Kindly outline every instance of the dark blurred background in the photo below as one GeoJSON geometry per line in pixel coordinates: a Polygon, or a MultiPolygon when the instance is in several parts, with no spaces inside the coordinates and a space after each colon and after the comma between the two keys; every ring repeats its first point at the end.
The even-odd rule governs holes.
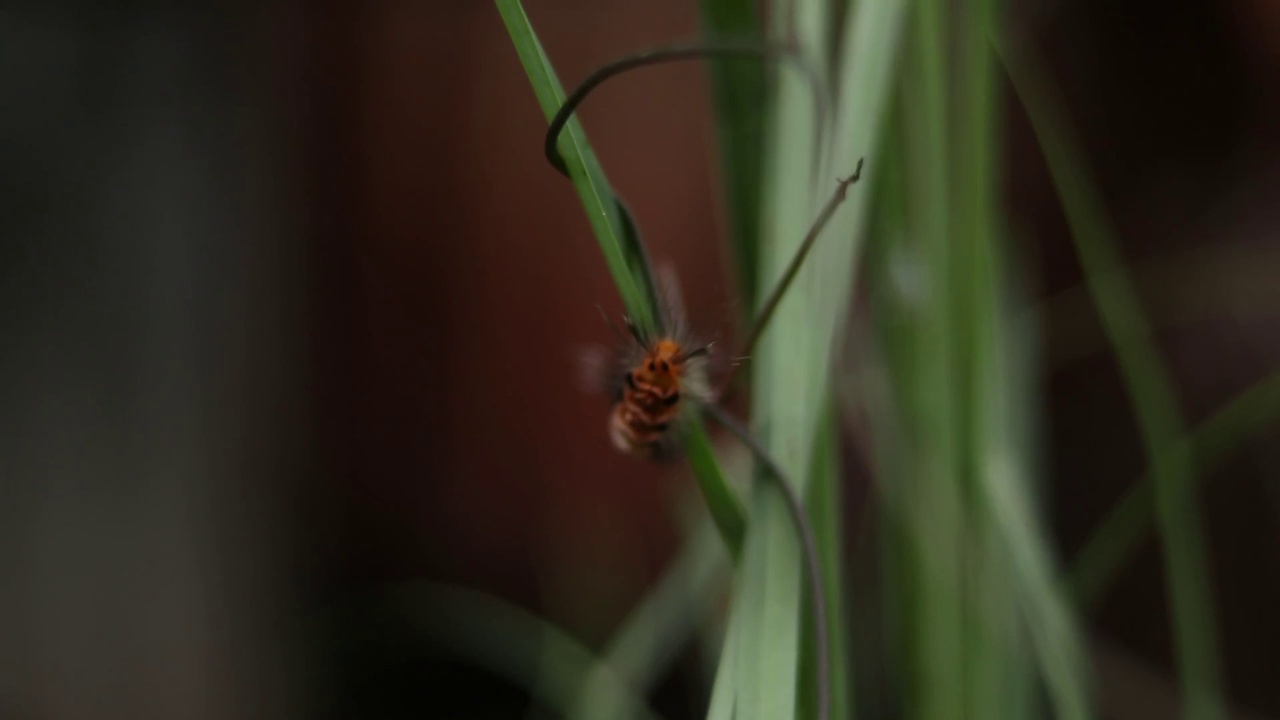
{"type": "MultiPolygon", "coordinates": [[[[424,717],[450,706],[449,717],[522,717],[530,703],[524,691],[453,659],[390,620],[347,611],[319,638],[312,620],[389,583],[426,577],[485,589],[545,615],[591,646],[602,641],[670,558],[681,537],[673,508],[689,487],[683,473],[616,456],[607,444],[604,400],[580,392],[573,378],[577,348],[610,339],[596,307],[621,312],[575,192],[541,158],[544,121],[495,8],[488,2],[179,4],[10,3],[0,11],[0,473],[0,718],[424,717]]],[[[1280,5],[1273,0],[1079,1],[1009,2],[1015,31],[1040,45],[1051,61],[1154,320],[1191,421],[1202,418],[1280,363],[1280,5]]],[[[1086,296],[1055,193],[1016,101],[1006,102],[1008,198],[1028,285],[1043,302],[1051,522],[1066,558],[1145,466],[1123,386],[1086,296]]],[[[695,323],[727,338],[736,310],[721,215],[705,70],[684,64],[627,76],[601,90],[581,113],[604,166],[639,218],[654,255],[678,268],[695,323]]],[[[1204,496],[1230,692],[1238,707],[1280,718],[1276,675],[1280,596],[1280,435],[1274,427],[1210,478],[1204,496]]],[[[525,7],[566,85],[622,53],[698,33],[694,3],[527,0],[525,7]]],[[[1148,675],[1156,693],[1173,676],[1159,555],[1151,541],[1089,622],[1101,659],[1148,675]]],[[[654,702],[669,718],[701,716],[706,693],[677,666],[654,702]]]]}

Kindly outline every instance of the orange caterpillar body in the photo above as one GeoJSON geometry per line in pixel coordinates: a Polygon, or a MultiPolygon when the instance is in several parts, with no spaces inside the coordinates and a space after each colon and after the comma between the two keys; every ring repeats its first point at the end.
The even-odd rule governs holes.
{"type": "Polygon", "coordinates": [[[679,425],[690,401],[707,402],[711,396],[706,363],[712,345],[695,342],[685,323],[683,303],[674,273],[663,267],[659,274],[659,317],[657,331],[652,334],[643,331],[628,318],[623,318],[624,331],[612,322],[601,307],[601,313],[619,342],[612,348],[593,346],[583,348],[579,358],[581,386],[586,392],[606,394],[613,399],[608,418],[608,434],[614,448],[624,454],[651,459],[670,459],[678,447],[679,425]]]}
{"type": "Polygon", "coordinates": [[[626,372],[620,395],[610,415],[609,425],[611,441],[618,450],[635,455],[651,456],[655,454],[681,410],[681,388],[687,357],[681,354],[681,345],[669,338],[663,338],[646,347],[643,359],[637,367],[626,372]]]}

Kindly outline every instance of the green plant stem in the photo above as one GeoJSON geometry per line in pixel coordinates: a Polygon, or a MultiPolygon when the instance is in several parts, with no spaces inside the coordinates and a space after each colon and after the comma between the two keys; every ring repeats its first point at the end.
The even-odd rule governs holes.
{"type": "Polygon", "coordinates": [[[687,424],[684,435],[684,448],[688,462],[698,483],[710,514],[715,522],[731,556],[736,563],[741,554],[746,530],[746,514],[740,499],[729,485],[721,470],[705,428],[700,419],[693,417],[687,424]]]}
{"type": "Polygon", "coordinates": [[[738,667],[739,649],[743,634],[744,608],[740,602],[735,602],[729,612],[729,617],[713,684],[707,716],[707,720],[733,720],[737,699],[742,690],[737,685],[741,674],[738,667]]]}
{"type": "Polygon", "coordinates": [[[837,414],[832,407],[820,427],[816,446],[809,503],[825,592],[829,650],[830,716],[836,720],[846,720],[852,714],[852,664],[849,657],[849,631],[846,614],[844,582],[844,499],[841,490],[841,468],[840,464],[837,414]]]}
{"type": "MultiPolygon", "coordinates": [[[[711,84],[715,103],[720,172],[730,244],[737,269],[739,294],[744,312],[756,306],[756,284],[758,273],[760,230],[757,214],[761,199],[761,163],[764,139],[764,125],[767,96],[766,66],[747,60],[722,58],[710,63],[711,84]]],[[[701,0],[700,5],[704,38],[729,37],[748,37],[763,41],[760,19],[757,14],[754,0],[701,0]]]]}
{"type": "Polygon", "coordinates": [[[1037,58],[1024,47],[1015,54],[1001,49],[1002,61],[1027,112],[1061,199],[1085,278],[1119,362],[1152,471],[1156,511],[1162,539],[1179,674],[1186,690],[1187,717],[1193,720],[1223,717],[1223,707],[1214,614],[1201,521],[1194,499],[1194,459],[1180,441],[1185,429],[1169,377],[1152,343],[1151,334],[1116,248],[1115,236],[1100,200],[1095,196],[1084,168],[1083,147],[1068,127],[1064,110],[1037,58]]]}
{"type": "Polygon", "coordinates": [[[968,547],[958,422],[959,379],[957,331],[951,302],[954,292],[952,216],[949,182],[952,176],[947,82],[952,68],[948,56],[948,5],[924,0],[912,3],[907,82],[902,86],[907,156],[908,226],[927,287],[919,303],[909,358],[910,376],[904,398],[910,404],[917,443],[903,449],[914,456],[910,461],[908,521],[912,529],[907,547],[915,614],[910,636],[913,692],[908,716],[925,719],[965,714],[967,671],[964,588],[965,555],[968,547]]]}
{"type": "MultiPolygon", "coordinates": [[[[633,265],[636,258],[626,245],[626,230],[612,191],[578,121],[571,118],[562,136],[561,153],[599,242],[609,268],[630,317],[644,332],[652,334],[657,327],[656,297],[651,289],[642,286],[643,273],[633,265]]],[[[554,117],[565,98],[563,90],[519,0],[495,0],[540,105],[548,120],[554,117]]]]}

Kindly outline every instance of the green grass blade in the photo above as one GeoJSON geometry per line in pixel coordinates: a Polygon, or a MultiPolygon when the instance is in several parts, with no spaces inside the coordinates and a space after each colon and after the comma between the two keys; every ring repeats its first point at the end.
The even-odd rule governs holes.
{"type": "MultiPolygon", "coordinates": [[[[624,304],[632,320],[645,331],[652,332],[657,326],[660,315],[653,290],[648,286],[646,269],[635,265],[637,237],[629,232],[617,211],[613,193],[578,121],[575,117],[570,120],[560,140],[560,149],[624,304]]],[[[685,440],[690,463],[713,518],[732,554],[736,557],[740,549],[745,521],[741,503],[728,485],[716,461],[708,438],[699,418],[690,417],[685,440]]],[[[519,0],[495,0],[542,109],[548,120],[554,116],[565,97],[562,87],[521,5],[519,0]]]]}
{"type": "Polygon", "coordinates": [[[899,450],[909,456],[903,509],[911,538],[906,570],[914,613],[907,617],[910,685],[907,717],[936,718],[965,713],[965,680],[972,677],[966,654],[966,605],[963,594],[965,553],[969,549],[959,441],[957,341],[950,300],[953,296],[950,183],[951,173],[947,79],[950,71],[948,25],[942,3],[916,2],[912,7],[903,97],[904,142],[906,153],[907,213],[912,259],[921,273],[924,290],[916,308],[913,337],[901,361],[907,370],[902,397],[908,408],[914,443],[899,450]]]}
{"type": "Polygon", "coordinates": [[[1013,458],[995,455],[987,459],[990,464],[984,475],[993,522],[998,525],[1001,547],[1008,556],[1011,570],[1017,575],[1018,600],[1039,669],[1043,676],[1055,717],[1064,720],[1081,720],[1092,716],[1086,672],[1087,663],[1083,637],[1061,582],[1052,573],[1053,567],[1041,528],[1029,525],[1037,516],[1024,490],[1026,483],[1015,476],[1019,469],[1013,458]]]}
{"type": "Polygon", "coordinates": [[[958,5],[953,28],[956,36],[953,101],[952,226],[952,322],[955,329],[959,421],[956,426],[962,481],[971,504],[965,582],[972,590],[966,593],[965,688],[969,716],[1018,719],[1036,714],[1037,676],[1043,679],[1054,718],[1084,720],[1090,716],[1084,640],[1049,548],[1047,534],[1035,508],[1030,456],[1036,382],[1032,352],[1027,352],[1029,328],[1011,323],[1006,243],[998,211],[1001,157],[999,111],[1003,107],[995,59],[986,31],[994,9],[990,0],[972,0],[958,5]]]}
{"type": "MultiPolygon", "coordinates": [[[[812,261],[820,267],[809,290],[822,306],[831,308],[832,342],[840,348],[843,328],[847,328],[856,272],[871,211],[872,189],[886,155],[880,151],[881,130],[887,118],[893,81],[897,69],[907,4],[901,0],[859,3],[827,8],[843,18],[832,53],[835,103],[834,140],[830,156],[843,165],[865,156],[867,163],[860,186],[851,187],[848,200],[827,231],[827,249],[812,261]]],[[[845,611],[849,607],[842,575],[843,564],[839,546],[844,534],[841,520],[844,506],[838,483],[839,469],[832,448],[829,466],[816,465],[810,504],[823,554],[832,640],[831,657],[832,719],[854,717],[852,646],[845,611]]],[[[830,377],[830,365],[819,364],[822,379],[830,377]]],[[[836,431],[834,417],[826,417],[827,432],[836,431]]],[[[828,353],[824,359],[829,361],[836,353],[828,353]]],[[[848,171],[830,167],[837,174],[848,171]]]]}
{"type": "MultiPolygon", "coordinates": [[[[738,662],[740,656],[739,647],[744,630],[743,621],[743,608],[739,602],[735,602],[730,609],[730,614],[714,682],[706,720],[733,720],[740,689],[738,685],[740,673],[738,662]]],[[[741,596],[741,592],[735,592],[735,597],[741,596]]]]}
{"type": "MultiPolygon", "coordinates": [[[[638,280],[636,269],[632,267],[625,244],[625,232],[613,201],[614,196],[601,167],[589,145],[580,122],[575,118],[569,122],[560,142],[561,151],[627,311],[632,319],[644,330],[651,333],[656,327],[653,298],[638,280]]],[[[544,114],[550,120],[564,101],[565,93],[527,17],[519,0],[496,0],[497,5],[544,114]]]]}
{"type": "MultiPolygon", "coordinates": [[[[951,34],[954,38],[953,63],[948,91],[954,112],[950,130],[950,243],[955,249],[946,268],[950,276],[950,323],[953,328],[956,412],[955,430],[959,481],[969,505],[964,584],[982,588],[981,593],[967,593],[964,598],[963,675],[967,717],[1019,718],[1014,698],[1025,693],[1017,685],[1027,682],[1010,630],[1009,612],[1019,607],[1013,588],[1025,577],[1003,559],[1002,540],[1031,543],[1039,539],[1031,526],[1016,537],[1003,538],[1004,525],[994,523],[988,495],[981,490],[993,481],[992,458],[1017,453],[995,406],[1003,396],[1000,385],[992,382],[996,369],[1005,359],[997,341],[998,292],[993,221],[996,188],[995,103],[989,45],[985,41],[982,2],[974,0],[953,4],[951,34]]],[[[1022,473],[1006,473],[1004,485],[1016,488],[1024,481],[1022,473]]]]}
{"type": "MultiPolygon", "coordinates": [[[[1143,538],[1155,521],[1155,487],[1148,473],[1133,486],[1089,535],[1089,539],[1076,558],[1073,570],[1073,586],[1077,597],[1086,607],[1096,604],[1119,571],[1134,558],[1143,538]]],[[[1264,429],[1280,420],[1280,373],[1276,373],[1243,392],[1196,428],[1184,442],[1190,443],[1185,452],[1194,457],[1201,477],[1206,478],[1229,456],[1264,429]]]]}
{"type": "Polygon", "coordinates": [[[1193,459],[1180,442],[1185,429],[1169,377],[1151,340],[1151,334],[1116,248],[1115,236],[1100,200],[1096,197],[1083,166],[1082,145],[1067,126],[1063,108],[1031,53],[1023,48],[1016,56],[1002,51],[1003,61],[1030,119],[1067,216],[1085,278],[1119,362],[1152,471],[1170,601],[1179,674],[1185,690],[1186,716],[1192,720],[1224,716],[1214,614],[1201,521],[1195,504],[1193,459]]]}
{"type": "MultiPolygon", "coordinates": [[[[853,667],[850,658],[850,631],[846,613],[848,606],[846,601],[843,546],[844,536],[843,512],[844,500],[840,485],[842,476],[839,454],[838,424],[833,410],[819,427],[808,506],[813,509],[810,515],[818,547],[826,596],[827,624],[829,636],[830,699],[830,719],[845,720],[852,718],[853,667]]],[[[806,650],[802,656],[806,660],[814,655],[806,650]]],[[[812,693],[807,690],[801,699],[812,698],[812,693]]],[[[811,638],[807,629],[803,638],[811,638]]]]}
{"type": "Polygon", "coordinates": [[[692,417],[684,433],[684,449],[690,466],[698,482],[709,511],[731,556],[735,561],[740,557],[746,525],[745,512],[741,501],[728,483],[718,463],[709,437],[700,419],[692,417]]]}
{"type": "MultiPolygon", "coordinates": [[[[993,325],[994,343],[999,350],[984,382],[995,416],[987,436],[988,450],[983,454],[982,489],[986,517],[997,542],[991,552],[1011,573],[1017,609],[1039,671],[1043,678],[1054,717],[1064,720],[1082,720],[1092,716],[1088,679],[1086,641],[1050,551],[1029,480],[1032,417],[1035,382],[1031,353],[1025,351],[1027,331],[1019,332],[1017,324],[1011,321],[1013,303],[1004,302],[998,322],[993,325]]],[[[997,291],[1009,286],[1007,281],[992,284],[997,291]]],[[[1018,667],[1005,667],[1005,672],[1017,673],[1018,667]]],[[[1026,717],[1028,712],[1016,712],[1015,717],[1026,717]]]]}
{"type": "MultiPolygon", "coordinates": [[[[800,543],[789,516],[782,491],[757,469],[752,504],[752,527],[746,539],[739,587],[735,599],[742,623],[736,657],[737,683],[736,720],[786,720],[795,716],[799,665],[801,600],[800,575],[800,543]]],[[[815,170],[809,161],[817,144],[808,87],[789,75],[778,76],[765,164],[765,195],[762,207],[761,275],[756,287],[773,287],[793,254],[818,205],[810,192],[815,170]]],[[[812,431],[796,440],[797,430],[815,410],[798,397],[790,408],[776,399],[787,372],[792,373],[791,386],[815,370],[811,351],[801,343],[780,352],[779,340],[793,330],[803,277],[778,307],[772,331],[765,335],[752,359],[754,417],[768,419],[767,431],[762,435],[766,448],[798,487],[794,490],[803,498],[808,474],[806,449],[812,442],[812,431]],[[792,434],[790,446],[784,445],[778,435],[792,434]]],[[[824,9],[819,0],[792,3],[799,44],[812,54],[824,9]]],[[[778,24],[788,26],[786,9],[778,13],[778,24]]]]}
{"type": "MultiPolygon", "coordinates": [[[[729,239],[738,272],[740,295],[744,312],[755,306],[760,231],[758,217],[761,195],[761,157],[763,148],[766,86],[766,65],[754,59],[717,59],[711,61],[710,73],[713,99],[715,104],[719,157],[729,239]]],[[[724,37],[763,38],[754,0],[702,0],[700,4],[704,36],[708,38],[724,37]]]]}
{"type": "Polygon", "coordinates": [[[736,656],[737,684],[736,716],[738,720],[794,718],[796,703],[801,602],[800,577],[800,545],[780,488],[768,479],[760,477],[753,495],[752,526],[744,547],[741,582],[735,601],[740,607],[742,619],[736,656]]]}

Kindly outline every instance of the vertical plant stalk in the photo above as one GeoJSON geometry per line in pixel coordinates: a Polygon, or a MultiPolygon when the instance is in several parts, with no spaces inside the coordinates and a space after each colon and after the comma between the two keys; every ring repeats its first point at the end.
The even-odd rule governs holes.
{"type": "Polygon", "coordinates": [[[993,0],[967,0],[960,29],[960,91],[955,94],[957,138],[953,182],[956,192],[955,221],[960,250],[956,259],[959,293],[968,299],[955,305],[968,317],[955,319],[967,341],[962,353],[968,360],[963,391],[967,486],[972,504],[972,525],[980,535],[974,547],[981,556],[969,581],[984,590],[965,594],[980,627],[973,652],[977,672],[968,694],[971,717],[989,717],[997,707],[1012,720],[1034,713],[1035,676],[1025,668],[1024,653],[1030,652],[1054,717],[1064,720],[1085,720],[1092,715],[1086,679],[1085,643],[1054,561],[1033,498],[1028,461],[1033,397],[1032,356],[1018,347],[1025,342],[1009,321],[1009,284],[1004,229],[997,219],[997,199],[1000,183],[999,100],[996,59],[987,31],[995,12],[993,0]]]}
{"type": "Polygon", "coordinates": [[[1154,346],[1150,330],[1117,251],[1118,244],[1101,202],[1092,191],[1083,162],[1083,146],[1068,126],[1065,111],[1037,57],[1025,47],[1015,53],[998,45],[1001,58],[1032,124],[1066,214],[1086,282],[1119,362],[1154,478],[1156,512],[1160,530],[1179,673],[1186,692],[1186,717],[1194,720],[1224,717],[1214,613],[1202,526],[1194,499],[1194,458],[1181,441],[1185,427],[1172,388],[1172,382],[1154,346]]]}
{"type": "MultiPolygon", "coordinates": [[[[1087,680],[1086,642],[1076,618],[1035,504],[1029,462],[1035,384],[1032,354],[1019,347],[1026,342],[1010,319],[1007,241],[997,212],[1002,158],[998,141],[1002,91],[997,85],[997,59],[987,35],[995,10],[995,0],[969,0],[961,44],[965,83],[959,94],[961,139],[954,183],[974,190],[959,231],[967,235],[965,285],[973,300],[970,380],[967,389],[971,449],[972,495],[976,504],[975,524],[982,528],[983,583],[988,592],[972,597],[976,614],[997,631],[988,633],[994,654],[979,686],[988,706],[996,702],[1012,720],[1034,713],[1035,676],[1024,668],[1022,644],[1028,644],[1053,715],[1061,720],[1086,720],[1092,716],[1087,680]]],[[[983,716],[983,705],[976,705],[972,716],[983,716]]]]}
{"type": "MultiPolygon", "coordinates": [[[[957,413],[954,425],[960,489],[966,520],[966,541],[964,545],[964,663],[962,672],[967,717],[1015,718],[1016,707],[1006,699],[1016,691],[1012,684],[1027,679],[1010,664],[1017,657],[1006,634],[1011,623],[1003,615],[1019,607],[1010,572],[1001,554],[1000,527],[993,522],[984,489],[990,455],[1006,451],[1010,438],[1001,433],[994,406],[1003,395],[991,383],[994,367],[1001,360],[994,330],[999,303],[993,218],[996,164],[994,136],[994,89],[981,0],[954,2],[950,36],[954,39],[954,73],[949,97],[952,101],[952,160],[950,167],[952,253],[949,262],[957,413]]],[[[1016,483],[1021,479],[1013,472],[1004,479],[1016,483]]]]}
{"type": "MultiPolygon", "coordinates": [[[[898,69],[907,3],[903,0],[878,0],[874,2],[827,3],[827,16],[832,27],[822,31],[830,45],[821,54],[830,60],[835,111],[828,170],[836,170],[854,158],[869,157],[867,184],[849,199],[850,206],[832,220],[832,241],[817,261],[813,295],[831,306],[832,349],[818,371],[825,384],[819,396],[830,398],[837,347],[842,349],[845,329],[850,327],[856,277],[861,262],[873,196],[879,204],[880,193],[873,194],[875,174],[886,169],[884,129],[898,69]]],[[[825,572],[833,647],[831,651],[832,716],[838,720],[851,720],[854,714],[854,650],[846,610],[851,607],[842,578],[845,567],[840,550],[844,533],[841,478],[837,452],[823,462],[818,460],[812,472],[810,498],[825,572]]],[[[835,432],[835,421],[827,407],[822,420],[828,432],[835,432]]]]}
{"type": "Polygon", "coordinates": [[[919,446],[906,450],[912,453],[907,511],[914,541],[908,544],[915,599],[911,654],[914,685],[909,716],[926,719],[951,716],[965,709],[965,631],[966,609],[963,572],[967,539],[957,428],[958,376],[954,356],[958,349],[950,302],[953,294],[951,231],[952,219],[948,186],[952,173],[947,132],[949,117],[947,79],[950,71],[947,12],[941,3],[919,0],[912,4],[907,82],[902,86],[906,134],[909,231],[915,238],[925,278],[910,361],[914,373],[904,397],[914,416],[919,446]]]}
{"type": "Polygon", "coordinates": [[[829,654],[830,716],[836,720],[845,720],[852,715],[852,666],[849,655],[849,630],[844,603],[845,565],[843,546],[843,522],[844,497],[841,489],[842,471],[840,462],[837,414],[832,406],[820,429],[815,454],[809,506],[814,509],[811,513],[826,597],[825,603],[827,618],[829,654]]]}
{"type": "MultiPolygon", "coordinates": [[[[757,212],[761,198],[761,157],[763,149],[767,82],[766,66],[748,60],[724,58],[713,60],[710,66],[712,92],[715,105],[719,156],[726,219],[732,254],[737,270],[738,286],[744,312],[755,306],[760,234],[757,212]]],[[[701,0],[700,5],[704,38],[729,37],[752,38],[763,43],[762,31],[754,0],[701,0]]]]}

